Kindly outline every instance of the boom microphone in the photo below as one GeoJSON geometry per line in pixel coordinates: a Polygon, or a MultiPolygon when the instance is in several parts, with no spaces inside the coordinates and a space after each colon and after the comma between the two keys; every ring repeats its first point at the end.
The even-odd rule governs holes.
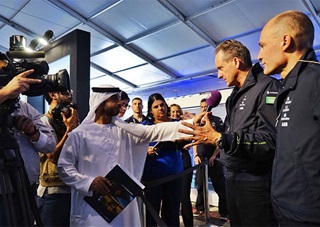
{"type": "Polygon", "coordinates": [[[44,58],[45,56],[45,52],[43,51],[32,52],[22,51],[9,51],[5,53],[7,54],[7,56],[12,59],[15,58],[21,59],[36,58],[44,58]]]}
{"type": "Polygon", "coordinates": [[[206,112],[210,112],[212,109],[213,108],[219,105],[220,102],[222,97],[220,92],[218,90],[214,90],[212,91],[211,92],[211,96],[206,99],[207,109],[206,107],[206,112]]]}

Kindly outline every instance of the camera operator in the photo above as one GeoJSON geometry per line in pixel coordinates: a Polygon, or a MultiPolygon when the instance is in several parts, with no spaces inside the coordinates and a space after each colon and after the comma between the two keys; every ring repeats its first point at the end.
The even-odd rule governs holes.
{"type": "MultiPolygon", "coordinates": [[[[14,132],[14,136],[20,148],[20,152],[23,159],[25,168],[29,179],[30,185],[36,188],[36,184],[39,178],[39,157],[38,152],[43,153],[47,153],[52,151],[56,144],[54,137],[51,133],[50,128],[45,125],[41,120],[41,114],[29,104],[23,101],[17,99],[17,106],[13,111],[14,119],[13,117],[14,132]]],[[[31,84],[40,83],[42,80],[28,78],[26,77],[35,71],[33,70],[28,70],[14,77],[10,82],[0,89],[0,104],[4,105],[11,100],[15,101],[14,99],[18,97],[20,93],[27,91],[31,84]]],[[[5,209],[1,196],[0,199],[0,226],[7,225],[7,222],[5,213],[5,209]]],[[[17,201],[13,201],[18,210],[20,206],[17,201]]],[[[20,222],[22,217],[17,217],[18,223],[20,222]]],[[[18,216],[23,214],[17,212],[18,216]]]]}
{"type": "MultiPolygon", "coordinates": [[[[20,150],[29,179],[31,185],[37,182],[39,175],[39,169],[38,165],[39,159],[38,152],[47,153],[51,151],[55,146],[55,140],[50,130],[40,119],[42,115],[33,107],[29,104],[19,99],[19,107],[14,110],[13,115],[15,116],[13,121],[14,125],[14,135],[19,145],[20,150]]],[[[7,85],[0,89],[0,103],[2,104],[4,101],[18,97],[20,93],[28,90],[30,84],[41,82],[41,80],[36,79],[26,78],[29,74],[33,73],[33,70],[28,70],[14,77],[7,85]]]]}
{"type": "Polygon", "coordinates": [[[72,99],[72,93],[64,89],[64,91],[53,92],[49,92],[44,95],[46,100],[50,106],[48,113],[42,116],[42,120],[46,125],[50,126],[57,140],[57,144],[55,148],[51,153],[45,154],[40,154],[40,184],[37,193],[39,197],[38,200],[38,206],[41,218],[43,222],[44,226],[69,226],[71,194],[70,191],[70,187],[63,183],[58,174],[56,165],[63,146],[68,136],[67,133],[71,131],[78,126],[78,113],[74,108],[70,107],[72,99]],[[60,116],[55,115],[56,111],[60,116]],[[63,112],[66,108],[68,112],[63,112]]]}

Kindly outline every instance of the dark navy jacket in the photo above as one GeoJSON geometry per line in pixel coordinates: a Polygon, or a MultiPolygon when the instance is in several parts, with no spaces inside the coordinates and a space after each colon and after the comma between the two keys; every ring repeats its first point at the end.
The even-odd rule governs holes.
{"type": "Polygon", "coordinates": [[[144,115],[142,115],[142,122],[140,122],[136,119],[135,119],[133,115],[132,116],[124,120],[129,123],[133,122],[131,123],[137,123],[145,125],[147,125],[149,120],[148,117],[147,117],[144,115]]]}
{"type": "MultiPolygon", "coordinates": [[[[142,181],[146,182],[165,177],[178,173],[183,172],[183,162],[181,154],[181,150],[184,145],[180,144],[179,142],[169,141],[164,141],[159,143],[157,153],[158,155],[151,156],[147,155],[142,178],[142,181]]],[[[155,123],[151,120],[147,121],[147,125],[152,125],[155,123]]],[[[155,146],[156,142],[151,142],[149,146],[155,146]]]]}
{"type": "Polygon", "coordinates": [[[316,223],[320,227],[320,66],[316,58],[314,51],[310,48],[300,60],[316,61],[313,63],[303,62],[299,61],[292,70],[282,82],[278,97],[276,101],[276,108],[279,115],[277,125],[277,146],[272,177],[272,197],[273,201],[278,207],[282,213],[291,219],[301,222],[309,222],[316,223]]]}
{"type": "Polygon", "coordinates": [[[272,165],[275,149],[276,133],[275,129],[276,113],[274,107],[274,101],[276,97],[279,83],[277,80],[263,74],[263,70],[257,62],[249,72],[245,81],[241,88],[235,87],[227,100],[226,105],[227,116],[225,120],[226,130],[222,137],[224,152],[221,152],[221,159],[228,170],[237,173],[249,173],[257,176],[262,175],[271,174],[272,165]]]}

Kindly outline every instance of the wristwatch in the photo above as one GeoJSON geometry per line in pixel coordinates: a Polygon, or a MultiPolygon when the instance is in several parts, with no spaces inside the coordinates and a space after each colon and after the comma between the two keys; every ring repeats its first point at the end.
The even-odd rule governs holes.
{"type": "Polygon", "coordinates": [[[223,136],[222,133],[220,137],[217,141],[217,145],[219,149],[223,149],[223,136]]]}

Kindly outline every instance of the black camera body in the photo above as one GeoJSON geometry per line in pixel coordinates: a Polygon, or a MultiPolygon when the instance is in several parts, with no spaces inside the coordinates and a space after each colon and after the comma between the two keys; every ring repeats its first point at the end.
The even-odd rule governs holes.
{"type": "MultiPolygon", "coordinates": [[[[28,52],[25,46],[27,40],[22,36],[14,36],[16,35],[10,37],[10,49],[5,54],[0,52],[0,88],[6,86],[14,77],[23,72],[31,69],[35,72],[27,76],[28,78],[39,79],[43,82],[40,83],[32,84],[31,83],[29,91],[22,93],[28,96],[38,96],[50,91],[70,90],[69,74],[66,69],[62,70],[55,74],[48,74],[49,70],[49,66],[47,62],[43,60],[39,62],[39,60],[30,62],[26,59],[39,59],[45,57],[45,53],[41,51],[28,52]]],[[[53,32],[50,29],[45,35],[48,40],[53,36],[53,32]]]]}
{"type": "MultiPolygon", "coordinates": [[[[6,85],[18,74],[27,70],[33,69],[35,73],[28,75],[28,78],[39,79],[43,82],[40,83],[32,84],[31,83],[29,91],[22,93],[28,96],[38,96],[50,91],[70,90],[70,84],[68,71],[64,69],[55,74],[47,74],[49,70],[49,67],[46,61],[39,61],[29,62],[25,59],[18,61],[14,61],[10,59],[7,55],[0,52],[0,60],[8,63],[7,65],[1,68],[0,73],[0,87],[4,87],[6,85]]],[[[23,56],[29,56],[24,53],[23,56]]]]}
{"type": "MultiPolygon", "coordinates": [[[[24,46],[25,40],[24,36],[12,36],[10,39],[10,50],[5,53],[0,53],[0,89],[8,84],[14,77],[23,72],[28,70],[33,69],[33,73],[27,76],[29,78],[38,79],[42,81],[40,83],[30,84],[29,90],[21,94],[29,96],[37,96],[42,95],[48,92],[66,91],[66,90],[70,91],[70,81],[68,72],[64,69],[55,74],[48,74],[49,68],[47,61],[27,61],[31,59],[37,60],[45,57],[45,53],[43,51],[27,52],[24,46]]],[[[4,138],[2,131],[12,131],[11,129],[13,125],[11,116],[15,109],[19,108],[19,97],[7,100],[0,104],[0,133],[2,138],[4,138]]]]}
{"type": "Polygon", "coordinates": [[[64,101],[66,102],[61,102],[52,109],[51,112],[53,118],[56,123],[61,127],[65,127],[61,113],[63,113],[68,119],[71,115],[71,107],[75,109],[77,109],[77,104],[71,102],[64,101]]]}

